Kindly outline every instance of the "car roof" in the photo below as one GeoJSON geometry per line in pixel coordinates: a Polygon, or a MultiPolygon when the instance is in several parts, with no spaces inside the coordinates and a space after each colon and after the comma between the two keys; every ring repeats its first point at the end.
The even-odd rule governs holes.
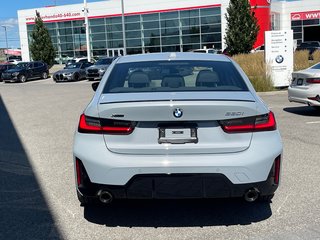
{"type": "Polygon", "coordinates": [[[181,52],[168,52],[164,53],[150,53],[146,54],[128,55],[119,57],[117,63],[141,62],[150,61],[161,61],[174,60],[178,60],[205,61],[213,61],[230,62],[231,60],[227,56],[220,54],[205,54],[201,53],[181,52]]]}

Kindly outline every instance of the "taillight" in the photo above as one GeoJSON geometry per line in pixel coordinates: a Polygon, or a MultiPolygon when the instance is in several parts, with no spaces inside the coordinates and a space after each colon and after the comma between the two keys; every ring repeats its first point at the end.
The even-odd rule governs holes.
{"type": "Polygon", "coordinates": [[[307,78],[306,81],[307,83],[312,84],[320,84],[320,78],[307,78]]]}
{"type": "Polygon", "coordinates": [[[242,118],[233,119],[220,121],[220,124],[223,130],[227,133],[239,133],[250,132],[267,131],[271,131],[276,130],[276,123],[275,118],[273,112],[270,111],[268,114],[261,115],[252,117],[242,118]]]}
{"type": "Polygon", "coordinates": [[[125,121],[106,119],[102,119],[85,116],[83,113],[80,117],[79,125],[78,128],[78,132],[82,133],[86,133],[107,134],[119,134],[126,135],[132,133],[134,129],[134,123],[130,121],[125,121]]]}

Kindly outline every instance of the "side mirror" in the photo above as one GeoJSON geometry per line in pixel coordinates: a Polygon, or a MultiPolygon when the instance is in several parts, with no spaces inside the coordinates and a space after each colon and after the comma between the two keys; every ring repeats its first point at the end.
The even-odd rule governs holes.
{"type": "Polygon", "coordinates": [[[93,84],[92,82],[92,87],[93,91],[96,91],[98,87],[100,82],[94,82],[93,84]]]}

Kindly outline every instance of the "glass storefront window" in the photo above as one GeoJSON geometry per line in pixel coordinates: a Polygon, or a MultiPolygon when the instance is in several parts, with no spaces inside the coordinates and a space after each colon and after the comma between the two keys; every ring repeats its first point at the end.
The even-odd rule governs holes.
{"type": "Polygon", "coordinates": [[[160,38],[158,37],[154,38],[144,38],[144,45],[147,46],[156,46],[160,45],[160,38]]]}
{"type": "Polygon", "coordinates": [[[64,22],[58,22],[58,27],[59,29],[64,28],[71,28],[72,26],[71,25],[71,21],[66,21],[64,22]]]}
{"type": "Polygon", "coordinates": [[[176,45],[172,46],[162,46],[162,52],[180,52],[180,47],[179,45],[176,45]]]}
{"type": "Polygon", "coordinates": [[[221,32],[221,25],[219,24],[215,24],[217,25],[202,25],[201,28],[201,32],[204,33],[209,33],[213,32],[211,33],[221,32]]]}
{"type": "Polygon", "coordinates": [[[114,17],[110,18],[106,18],[105,20],[105,23],[111,25],[119,23],[121,24],[122,22],[122,18],[120,17],[114,17]]]}
{"type": "Polygon", "coordinates": [[[221,13],[221,9],[217,7],[215,8],[206,8],[200,9],[200,14],[201,16],[214,15],[220,15],[221,13]]]}
{"type": "Polygon", "coordinates": [[[182,26],[190,26],[199,25],[199,18],[183,18],[185,19],[181,19],[181,22],[182,26]]]}
{"type": "Polygon", "coordinates": [[[113,41],[107,41],[107,48],[122,48],[123,46],[123,41],[121,40],[115,40],[113,41]]]}
{"type": "Polygon", "coordinates": [[[140,15],[133,15],[129,16],[125,16],[125,21],[126,23],[133,22],[139,22],[140,20],[140,15]]]}
{"type": "Polygon", "coordinates": [[[166,19],[171,19],[178,18],[178,12],[176,11],[172,12],[166,12],[160,13],[160,18],[161,20],[166,19]]]}
{"type": "Polygon", "coordinates": [[[96,19],[89,19],[89,26],[101,25],[105,25],[105,19],[103,18],[98,18],[96,19]]]}
{"type": "Polygon", "coordinates": [[[137,38],[139,39],[131,39],[126,41],[127,47],[140,47],[142,46],[141,39],[142,38],[137,38]]]}
{"type": "Polygon", "coordinates": [[[178,35],[179,37],[179,28],[164,28],[166,29],[161,29],[161,35],[164,36],[169,36],[178,35]]]}
{"type": "Polygon", "coordinates": [[[199,26],[193,26],[189,27],[182,27],[182,33],[183,35],[196,34],[200,33],[200,29],[199,26]]]}
{"type": "Polygon", "coordinates": [[[194,9],[196,10],[190,10],[180,11],[180,17],[183,18],[187,18],[198,17],[199,15],[199,9],[194,9]]]}
{"type": "Polygon", "coordinates": [[[73,43],[66,43],[64,44],[60,44],[61,51],[72,50],[74,50],[74,46],[73,43]]]}
{"type": "Polygon", "coordinates": [[[158,21],[159,19],[159,14],[157,13],[153,13],[155,14],[146,14],[142,15],[143,22],[144,21],[158,21]]]}
{"type": "Polygon", "coordinates": [[[107,32],[107,40],[113,40],[117,39],[119,40],[123,38],[123,33],[121,32],[107,32]]]}
{"type": "Polygon", "coordinates": [[[140,23],[129,23],[125,24],[125,28],[126,32],[128,30],[135,30],[140,29],[140,23]]]}
{"type": "Polygon", "coordinates": [[[159,21],[153,21],[151,22],[143,22],[143,28],[146,29],[152,29],[159,28],[159,21]]]}
{"type": "Polygon", "coordinates": [[[200,36],[198,35],[187,35],[182,37],[183,44],[196,43],[200,43],[200,36]]]}
{"type": "Polygon", "coordinates": [[[200,44],[187,44],[182,46],[184,52],[186,52],[190,50],[196,49],[200,49],[200,44]]]}
{"type": "Polygon", "coordinates": [[[201,17],[201,24],[212,24],[221,23],[221,16],[208,16],[204,17],[201,17]]]}
{"type": "Polygon", "coordinates": [[[152,37],[160,36],[160,30],[158,29],[154,29],[150,30],[144,30],[144,36],[145,38],[152,37]]]}
{"type": "Polygon", "coordinates": [[[127,39],[134,38],[141,38],[141,31],[139,30],[137,31],[126,31],[126,37],[127,39]]]}
{"type": "Polygon", "coordinates": [[[180,40],[178,35],[177,37],[162,37],[161,40],[162,41],[162,45],[172,45],[176,44],[178,45],[180,44],[180,40]]]}
{"type": "Polygon", "coordinates": [[[90,35],[91,37],[92,42],[93,41],[97,41],[106,40],[106,36],[105,33],[102,33],[98,34],[92,34],[90,35]]]}
{"type": "Polygon", "coordinates": [[[106,30],[105,31],[105,26],[92,26],[91,28],[90,26],[91,34],[96,33],[102,32],[103,34],[106,30]]]}
{"type": "Polygon", "coordinates": [[[142,53],[142,48],[128,48],[127,50],[127,54],[138,54],[142,53]]]}
{"type": "Polygon", "coordinates": [[[77,28],[73,28],[73,33],[76,34],[85,34],[85,27],[80,27],[82,28],[78,27],[77,28]]]}
{"type": "Polygon", "coordinates": [[[84,20],[75,20],[77,21],[72,21],[72,26],[75,27],[84,27],[84,20]]]}
{"type": "Polygon", "coordinates": [[[106,45],[107,47],[106,42],[107,41],[97,41],[90,43],[92,44],[92,48],[95,49],[106,49],[106,45]]]}
{"type": "Polygon", "coordinates": [[[214,34],[202,34],[201,37],[201,41],[204,42],[217,42],[221,40],[221,33],[218,33],[214,34]]]}
{"type": "Polygon", "coordinates": [[[73,42],[73,38],[72,35],[67,35],[69,36],[59,36],[58,38],[61,44],[62,43],[66,43],[67,42],[72,43],[73,42]]]}
{"type": "Polygon", "coordinates": [[[59,36],[60,35],[72,35],[72,28],[68,28],[64,29],[58,29],[59,36]]]}
{"type": "Polygon", "coordinates": [[[118,31],[122,31],[122,25],[120,24],[115,24],[111,25],[106,25],[106,31],[109,32],[118,31]]]}
{"type": "Polygon", "coordinates": [[[177,19],[175,20],[165,20],[161,21],[161,28],[174,27],[179,27],[179,20],[177,19]]]}

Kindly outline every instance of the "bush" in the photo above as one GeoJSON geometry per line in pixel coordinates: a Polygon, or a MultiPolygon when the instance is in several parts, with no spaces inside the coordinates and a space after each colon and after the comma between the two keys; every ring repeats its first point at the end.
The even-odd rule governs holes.
{"type": "MultiPolygon", "coordinates": [[[[270,78],[266,76],[266,65],[264,61],[264,52],[258,52],[260,53],[242,54],[236,55],[232,57],[241,67],[249,78],[256,91],[259,92],[271,91],[275,89],[274,88],[272,82],[270,78]]],[[[306,51],[294,51],[294,71],[298,71],[309,67],[319,62],[320,62],[320,51],[315,51],[313,54],[313,61],[309,60],[309,51],[305,50],[306,51]]]]}
{"type": "Polygon", "coordinates": [[[256,91],[259,92],[271,91],[275,89],[274,88],[270,78],[266,76],[266,66],[264,60],[264,55],[263,51],[258,53],[246,54],[242,54],[236,55],[232,57],[240,66],[244,71],[250,80],[256,91]]]}

